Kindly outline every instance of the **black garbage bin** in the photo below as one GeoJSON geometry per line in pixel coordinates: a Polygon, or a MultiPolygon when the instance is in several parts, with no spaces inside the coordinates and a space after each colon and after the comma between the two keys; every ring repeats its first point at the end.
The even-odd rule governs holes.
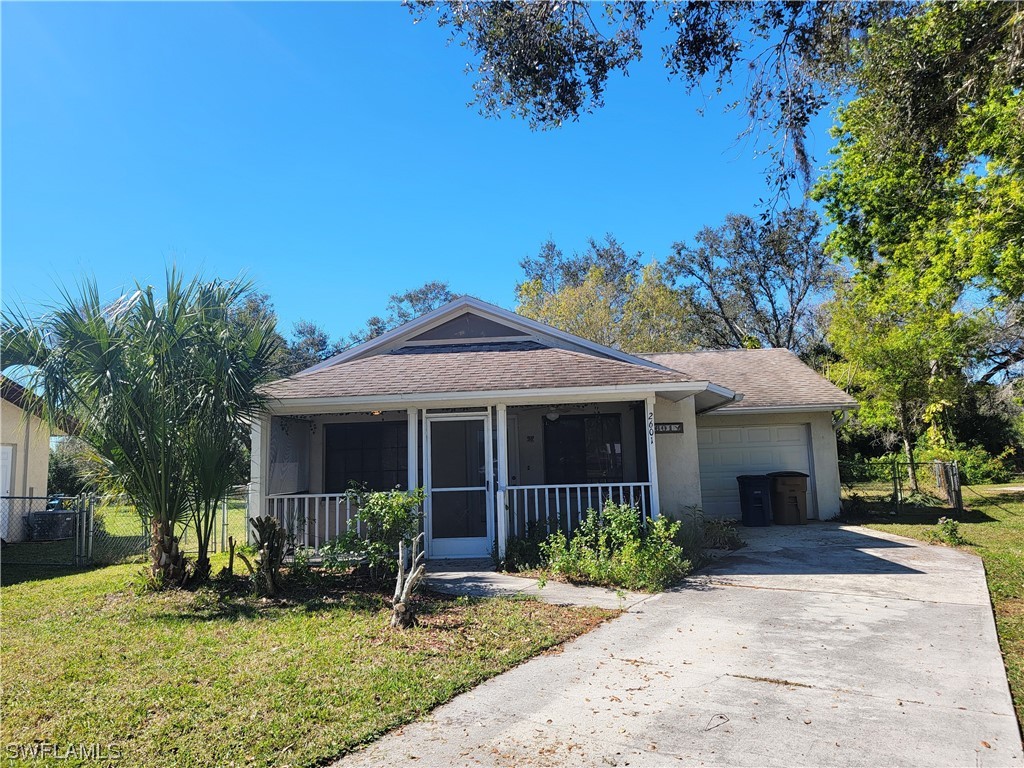
{"type": "Polygon", "coordinates": [[[802,525],[807,523],[807,480],[810,475],[797,471],[779,471],[770,473],[772,506],[775,523],[781,525],[802,525]]]}
{"type": "Polygon", "coordinates": [[[753,527],[771,526],[773,515],[771,493],[771,479],[765,475],[743,475],[736,477],[739,487],[741,514],[741,521],[744,526],[753,527]]]}

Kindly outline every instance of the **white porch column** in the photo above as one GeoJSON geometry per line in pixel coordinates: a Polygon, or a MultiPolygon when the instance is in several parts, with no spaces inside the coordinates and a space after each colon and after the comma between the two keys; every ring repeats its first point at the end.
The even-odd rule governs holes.
{"type": "Polygon", "coordinates": [[[408,464],[407,473],[407,487],[410,492],[419,487],[418,462],[419,432],[418,428],[419,416],[419,409],[411,406],[407,411],[407,460],[408,464]]]}
{"type": "Polygon", "coordinates": [[[499,558],[503,558],[505,554],[508,534],[508,506],[507,499],[508,465],[508,447],[507,408],[505,404],[496,404],[497,426],[497,492],[495,496],[497,507],[496,511],[497,525],[497,546],[499,558]]]}
{"type": "MultiPolygon", "coordinates": [[[[270,415],[260,414],[251,424],[250,477],[250,482],[248,488],[248,508],[247,512],[249,519],[264,515],[265,494],[268,487],[269,471],[270,415]]],[[[251,543],[252,534],[248,523],[246,529],[246,542],[251,543]]]]}
{"type": "Polygon", "coordinates": [[[655,434],[655,408],[656,396],[652,395],[646,398],[645,431],[647,439],[647,454],[649,479],[651,486],[651,517],[656,520],[660,514],[660,503],[655,434]]]}

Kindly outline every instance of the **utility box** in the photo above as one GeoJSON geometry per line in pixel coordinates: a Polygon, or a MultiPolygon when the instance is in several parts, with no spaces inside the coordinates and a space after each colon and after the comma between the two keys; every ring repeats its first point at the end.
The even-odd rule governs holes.
{"type": "Polygon", "coordinates": [[[737,477],[739,488],[742,525],[750,527],[760,527],[772,525],[773,511],[771,493],[771,479],[765,475],[743,475],[737,477]]]}
{"type": "Polygon", "coordinates": [[[54,541],[73,538],[74,534],[76,513],[72,510],[49,510],[45,511],[32,512],[25,517],[26,526],[29,533],[29,541],[54,541]]]}
{"type": "Polygon", "coordinates": [[[769,473],[768,477],[771,482],[771,493],[774,522],[780,525],[802,525],[807,523],[807,484],[808,474],[796,471],[781,471],[769,473]]]}

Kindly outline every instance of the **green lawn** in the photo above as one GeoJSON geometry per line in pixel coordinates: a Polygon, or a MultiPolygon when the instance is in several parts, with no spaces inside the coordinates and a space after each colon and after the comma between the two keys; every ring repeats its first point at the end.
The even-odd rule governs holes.
{"type": "Polygon", "coordinates": [[[978,554],[984,562],[1001,645],[1019,721],[1024,723],[1024,482],[1011,485],[964,487],[963,494],[965,513],[954,515],[947,510],[909,511],[895,517],[869,518],[868,527],[909,537],[928,540],[938,518],[943,515],[959,520],[961,533],[968,542],[965,548],[978,554]]]}
{"type": "Polygon", "coordinates": [[[239,578],[232,589],[137,594],[132,585],[138,581],[137,563],[63,575],[47,570],[5,567],[2,576],[2,718],[0,740],[4,744],[113,744],[122,756],[117,766],[190,765],[253,766],[317,765],[422,715],[462,691],[542,651],[590,629],[614,613],[597,609],[566,608],[518,599],[467,600],[432,596],[425,600],[419,628],[399,633],[388,628],[389,611],[382,594],[339,579],[292,584],[289,599],[276,601],[253,598],[239,578]]]}

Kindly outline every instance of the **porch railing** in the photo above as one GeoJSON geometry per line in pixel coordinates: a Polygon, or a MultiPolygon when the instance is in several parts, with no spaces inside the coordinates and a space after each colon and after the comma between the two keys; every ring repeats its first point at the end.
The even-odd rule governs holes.
{"type": "Polygon", "coordinates": [[[266,514],[276,518],[296,547],[300,546],[318,551],[323,544],[353,529],[357,530],[361,536],[364,532],[357,519],[358,503],[356,496],[349,493],[330,494],[302,494],[274,495],[266,497],[266,514]]]}
{"type": "MultiPolygon", "coordinates": [[[[608,501],[636,506],[645,521],[652,512],[650,482],[563,485],[526,485],[506,487],[505,494],[509,534],[517,538],[534,531],[542,531],[546,534],[559,528],[569,534],[578,526],[589,509],[599,510],[608,501]]],[[[318,551],[323,544],[353,529],[361,535],[365,532],[358,521],[358,501],[355,495],[348,493],[330,494],[300,494],[272,495],[265,498],[265,514],[275,517],[286,531],[294,545],[318,551]]]]}
{"type": "Polygon", "coordinates": [[[505,491],[508,516],[508,529],[511,536],[520,537],[539,529],[547,534],[559,528],[568,534],[579,525],[588,509],[598,510],[608,501],[635,506],[641,512],[643,521],[651,514],[651,484],[647,482],[631,483],[612,483],[572,485],[532,485],[508,486],[505,491]]]}

